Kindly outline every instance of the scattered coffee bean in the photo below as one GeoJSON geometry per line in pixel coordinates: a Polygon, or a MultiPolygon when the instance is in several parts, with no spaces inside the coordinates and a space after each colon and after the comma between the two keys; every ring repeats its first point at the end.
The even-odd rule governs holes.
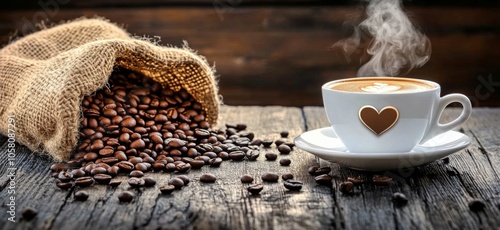
{"type": "Polygon", "coordinates": [[[478,212],[483,211],[486,206],[484,202],[482,200],[478,199],[474,199],[470,201],[469,200],[468,206],[471,211],[478,212]]]}
{"type": "Polygon", "coordinates": [[[206,173],[200,176],[200,181],[206,183],[214,183],[216,181],[216,177],[215,175],[208,173],[206,173]]]}
{"type": "Polygon", "coordinates": [[[65,171],[61,171],[58,175],[58,179],[62,182],[68,182],[72,180],[73,178],[73,174],[71,172],[65,171]]]}
{"type": "Polygon", "coordinates": [[[315,175],[315,173],[318,169],[320,167],[316,166],[312,166],[308,168],[308,173],[311,175],[315,175]]]}
{"type": "Polygon", "coordinates": [[[150,177],[145,177],[141,178],[143,179],[145,183],[144,184],[145,187],[152,187],[156,185],[156,180],[154,178],[150,177]]]}
{"type": "Polygon", "coordinates": [[[266,139],[262,140],[262,145],[267,148],[268,148],[273,144],[273,140],[269,139],[266,139]]]}
{"type": "Polygon", "coordinates": [[[188,185],[190,181],[190,178],[188,176],[184,175],[179,175],[176,177],[180,179],[184,182],[184,186],[188,185]]]}
{"type": "Polygon", "coordinates": [[[277,154],[276,154],[272,152],[269,152],[265,154],[265,158],[270,161],[273,161],[277,159],[277,154]]]}
{"type": "Polygon", "coordinates": [[[142,171],[136,170],[134,170],[130,172],[129,175],[131,177],[140,177],[144,176],[144,173],[142,171]]]}
{"type": "Polygon", "coordinates": [[[248,190],[251,194],[256,195],[260,193],[263,189],[263,185],[261,184],[254,184],[256,185],[252,185],[248,187],[247,188],[247,192],[248,190]]]}
{"type": "Polygon", "coordinates": [[[282,139],[277,139],[279,140],[274,141],[276,147],[278,147],[285,143],[286,141],[282,139]]]}
{"type": "Polygon", "coordinates": [[[284,182],[284,187],[289,190],[294,191],[298,191],[302,189],[303,183],[303,182],[296,180],[290,179],[284,182]]]}
{"type": "Polygon", "coordinates": [[[289,173],[285,173],[283,174],[282,175],[282,179],[285,181],[291,179],[295,178],[294,177],[293,174],[289,173]]]}
{"type": "Polygon", "coordinates": [[[89,195],[87,192],[83,191],[77,191],[76,193],[75,191],[74,198],[75,200],[82,201],[86,201],[88,199],[89,195]]]}
{"type": "Polygon", "coordinates": [[[280,135],[282,138],[287,138],[289,134],[289,132],[287,131],[282,131],[281,130],[280,135]]]}
{"type": "Polygon", "coordinates": [[[75,185],[79,186],[80,187],[86,187],[90,186],[94,184],[94,180],[93,178],[89,176],[84,176],[86,177],[81,177],[76,179],[75,181],[75,185]]]}
{"type": "Polygon", "coordinates": [[[118,197],[119,201],[124,202],[131,202],[133,200],[134,196],[134,195],[132,192],[128,191],[124,191],[122,192],[118,195],[118,197]]]}
{"type": "Polygon", "coordinates": [[[281,144],[278,148],[278,151],[282,154],[289,154],[291,152],[291,148],[287,145],[282,144],[282,146],[281,144]]]}
{"type": "Polygon", "coordinates": [[[68,170],[68,167],[66,165],[58,163],[54,163],[56,164],[52,164],[50,168],[51,171],[53,172],[57,172],[64,171],[68,170]]]}
{"type": "Polygon", "coordinates": [[[182,179],[178,178],[171,178],[168,183],[170,185],[176,186],[174,187],[177,189],[181,189],[184,185],[184,181],[182,179]]]}
{"type": "Polygon", "coordinates": [[[128,179],[128,183],[130,186],[135,188],[142,187],[145,185],[145,180],[141,178],[133,177],[128,179]]]}
{"type": "Polygon", "coordinates": [[[397,192],[392,195],[392,199],[395,204],[400,206],[404,205],[408,203],[408,199],[407,198],[403,193],[397,192]]]}
{"type": "Polygon", "coordinates": [[[32,220],[37,214],[37,210],[36,210],[32,208],[24,208],[21,212],[22,217],[26,220],[32,220]]]}
{"type": "Polygon", "coordinates": [[[389,185],[392,181],[393,179],[390,177],[378,175],[374,175],[372,179],[373,183],[377,185],[389,185]]]}
{"type": "Polygon", "coordinates": [[[205,164],[206,163],[202,160],[193,160],[189,162],[189,163],[193,169],[198,169],[202,168],[205,164]]]}
{"type": "Polygon", "coordinates": [[[262,180],[268,182],[277,182],[279,179],[279,175],[275,173],[270,173],[271,172],[267,173],[264,173],[261,177],[262,180]]]}
{"type": "Polygon", "coordinates": [[[104,174],[96,174],[95,176],[94,174],[94,179],[97,183],[102,184],[109,184],[110,180],[111,182],[112,177],[110,175],[104,174]]]}
{"type": "Polygon", "coordinates": [[[242,176],[241,175],[240,181],[243,183],[251,183],[255,180],[254,179],[251,175],[246,174],[242,176]]]}
{"type": "Polygon", "coordinates": [[[326,174],[321,175],[317,176],[313,179],[315,179],[316,183],[323,185],[330,185],[332,182],[333,177],[332,179],[332,177],[326,174]]]}
{"type": "Polygon", "coordinates": [[[234,151],[230,153],[229,154],[229,158],[233,160],[234,161],[240,161],[244,159],[245,157],[245,153],[242,151],[234,151]]]}
{"type": "Polygon", "coordinates": [[[57,187],[58,187],[65,190],[69,189],[73,186],[72,182],[58,182],[56,183],[57,187]]]}
{"type": "Polygon", "coordinates": [[[110,186],[113,187],[117,187],[123,182],[120,180],[111,180],[109,183],[110,186]]]}
{"type": "Polygon", "coordinates": [[[344,182],[340,183],[339,188],[338,188],[341,193],[346,194],[350,194],[354,188],[354,184],[352,182],[348,181],[346,182],[344,182]]]}
{"type": "Polygon", "coordinates": [[[173,192],[176,188],[174,185],[164,185],[159,188],[161,192],[161,193],[165,194],[169,194],[173,192]]]}
{"type": "Polygon", "coordinates": [[[317,175],[329,174],[331,170],[331,168],[329,167],[323,167],[319,168],[316,168],[316,170],[312,172],[312,175],[318,176],[317,175]]]}
{"type": "Polygon", "coordinates": [[[348,177],[347,180],[348,181],[354,184],[354,185],[358,185],[363,183],[365,181],[359,176],[357,177],[348,177]]]}
{"type": "Polygon", "coordinates": [[[281,166],[289,166],[291,164],[291,160],[287,158],[281,158],[279,162],[281,166]]]}
{"type": "Polygon", "coordinates": [[[223,159],[222,161],[222,158],[218,157],[216,158],[210,159],[208,162],[211,167],[219,167],[222,163],[223,159]]]}
{"type": "Polygon", "coordinates": [[[246,152],[246,158],[250,161],[256,161],[257,159],[260,155],[260,151],[259,150],[255,150],[251,149],[246,152]]]}

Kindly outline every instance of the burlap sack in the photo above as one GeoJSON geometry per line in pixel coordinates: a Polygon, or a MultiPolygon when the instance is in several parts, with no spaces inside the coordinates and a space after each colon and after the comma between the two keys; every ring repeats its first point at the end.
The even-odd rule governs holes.
{"type": "Polygon", "coordinates": [[[82,113],[80,107],[83,97],[105,86],[112,71],[115,66],[123,67],[143,74],[176,91],[183,87],[197,100],[202,104],[210,124],[217,121],[219,101],[214,73],[204,58],[185,48],[162,47],[151,42],[131,37],[126,31],[102,19],[80,19],[51,28],[43,30],[25,37],[12,43],[0,50],[0,132],[6,135],[8,127],[7,117],[15,114],[15,137],[16,141],[27,146],[34,151],[51,154],[56,160],[67,160],[77,143],[77,135],[82,113]]]}

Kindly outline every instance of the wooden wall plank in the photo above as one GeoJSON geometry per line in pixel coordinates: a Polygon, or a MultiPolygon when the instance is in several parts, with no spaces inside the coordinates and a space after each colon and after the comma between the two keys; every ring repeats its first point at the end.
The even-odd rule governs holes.
{"type": "MultiPolygon", "coordinates": [[[[340,52],[331,48],[336,41],[350,36],[350,28],[342,26],[345,20],[361,13],[360,7],[238,7],[224,13],[222,19],[213,8],[160,7],[135,9],[121,8],[112,10],[91,8],[73,9],[62,9],[50,19],[53,23],[78,17],[100,15],[124,25],[132,34],[162,37],[161,44],[181,45],[184,40],[188,41],[190,46],[216,65],[220,79],[220,91],[226,104],[241,105],[286,105],[291,106],[322,105],[319,88],[324,82],[335,79],[356,76],[356,70],[361,66],[358,54],[349,63],[340,52]]],[[[443,85],[443,94],[454,92],[467,94],[476,106],[500,106],[499,82],[486,87],[481,78],[496,82],[500,73],[500,47],[497,43],[500,39],[500,16],[498,8],[453,8],[406,7],[420,27],[428,34],[433,48],[430,61],[422,68],[413,70],[406,76],[434,80],[443,85]]],[[[38,18],[36,10],[0,12],[0,43],[5,44],[17,28],[19,36],[30,30],[31,24],[38,18]]]]}

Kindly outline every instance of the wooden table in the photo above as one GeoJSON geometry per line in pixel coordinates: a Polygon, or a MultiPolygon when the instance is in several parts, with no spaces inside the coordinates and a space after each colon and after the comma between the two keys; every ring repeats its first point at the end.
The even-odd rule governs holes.
{"type": "MultiPolygon", "coordinates": [[[[0,170],[0,195],[1,199],[0,226],[4,229],[224,229],[452,229],[497,229],[500,224],[500,146],[500,109],[479,108],[474,110],[471,119],[459,129],[472,139],[471,145],[466,149],[449,156],[449,163],[440,160],[403,174],[396,171],[379,172],[378,174],[394,177],[394,181],[388,186],[381,186],[368,183],[356,188],[353,195],[343,195],[335,188],[348,177],[360,176],[367,180],[374,174],[353,170],[315,158],[312,154],[296,148],[288,157],[293,161],[289,167],[281,167],[277,161],[266,161],[262,153],[256,162],[224,162],[220,168],[205,167],[200,170],[193,170],[188,174],[193,180],[187,187],[170,195],[162,195],[157,188],[133,190],[137,196],[131,204],[119,203],[117,197],[118,192],[131,189],[126,182],[115,188],[101,185],[83,189],[90,193],[90,200],[83,202],[75,201],[73,197],[74,189],[66,191],[55,187],[54,178],[50,177],[49,168],[52,163],[50,159],[31,152],[23,146],[16,147],[15,167],[17,168],[15,182],[16,224],[7,220],[8,187],[11,181],[7,180],[7,137],[1,137],[0,170]],[[248,172],[260,181],[260,175],[270,171],[279,173],[290,172],[305,184],[301,192],[289,192],[283,186],[283,182],[266,184],[260,196],[251,196],[239,180],[240,176],[248,172]],[[333,186],[317,185],[306,169],[313,165],[330,166],[334,177],[333,186]],[[409,198],[408,205],[398,206],[391,201],[393,192],[402,192],[409,198]],[[198,181],[200,173],[213,172],[218,178],[215,184],[203,184],[198,181]],[[484,211],[474,212],[469,209],[468,204],[471,199],[482,199],[486,205],[484,211]],[[22,220],[20,211],[31,206],[39,212],[32,221],[22,220]]],[[[290,131],[290,139],[305,131],[326,126],[327,121],[321,107],[292,108],[288,107],[246,107],[224,106],[220,113],[221,123],[230,122],[248,123],[248,130],[253,131],[257,137],[277,139],[281,130],[290,131]]],[[[163,185],[170,177],[167,173],[149,173],[163,185]]],[[[458,114],[459,110],[449,108],[445,113],[449,118],[458,114]]]]}

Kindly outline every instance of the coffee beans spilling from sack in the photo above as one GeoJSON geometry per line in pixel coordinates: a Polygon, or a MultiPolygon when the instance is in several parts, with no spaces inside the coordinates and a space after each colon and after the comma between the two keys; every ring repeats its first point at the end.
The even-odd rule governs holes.
{"type": "MultiPolygon", "coordinates": [[[[71,160],[63,164],[54,164],[51,168],[54,177],[58,178],[56,185],[62,189],[68,189],[74,186],[85,187],[96,184],[112,184],[116,186],[120,184],[111,179],[120,174],[129,176],[128,184],[132,187],[148,187],[155,186],[156,182],[152,177],[143,177],[145,172],[165,172],[186,173],[193,169],[198,169],[205,166],[218,167],[225,160],[240,161],[244,160],[253,161],[260,156],[260,146],[264,143],[268,148],[274,141],[257,139],[252,132],[247,132],[244,124],[227,124],[225,130],[213,130],[205,119],[206,115],[201,105],[185,90],[175,92],[169,89],[165,89],[158,83],[148,78],[129,71],[122,70],[114,72],[110,78],[108,87],[85,97],[82,103],[83,116],[79,134],[80,140],[76,151],[71,160]]],[[[171,178],[168,184],[160,184],[161,191],[166,193],[172,190],[170,185],[179,188],[189,183],[189,178],[171,178]]],[[[288,154],[294,146],[292,142],[276,140],[276,149],[283,154],[288,154]]],[[[216,176],[212,174],[204,174],[199,181],[212,183],[216,181],[216,176]]],[[[133,197],[126,194],[121,196],[120,201],[131,201],[133,197]]]]}

